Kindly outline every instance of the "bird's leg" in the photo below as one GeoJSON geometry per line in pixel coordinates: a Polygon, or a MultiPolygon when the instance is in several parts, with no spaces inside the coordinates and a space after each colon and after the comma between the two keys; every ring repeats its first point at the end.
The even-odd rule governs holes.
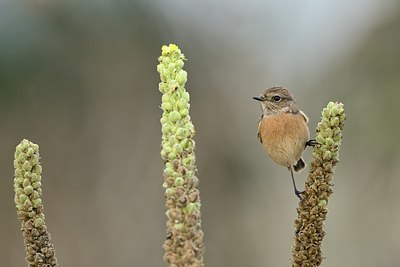
{"type": "Polygon", "coordinates": [[[297,189],[293,173],[292,165],[289,169],[290,169],[291,176],[294,189],[295,194],[301,201],[302,199],[302,198],[301,194],[305,192],[304,191],[302,192],[301,192],[297,189]]]}
{"type": "Polygon", "coordinates": [[[315,139],[310,139],[312,140],[308,140],[305,145],[307,147],[308,146],[312,146],[313,147],[318,144],[315,139]]]}

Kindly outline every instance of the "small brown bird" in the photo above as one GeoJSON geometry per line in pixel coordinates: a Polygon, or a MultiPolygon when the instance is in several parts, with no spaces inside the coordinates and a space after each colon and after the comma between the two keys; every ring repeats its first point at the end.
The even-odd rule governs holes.
{"type": "Polygon", "coordinates": [[[308,118],[297,106],[293,95],[288,89],[281,87],[270,87],[262,93],[260,97],[253,97],[254,100],[260,101],[263,114],[262,115],[258,125],[258,137],[269,157],[276,163],[289,169],[294,187],[295,194],[301,199],[301,192],[297,190],[293,174],[293,171],[298,172],[303,169],[306,165],[301,156],[307,145],[311,146],[315,146],[315,140],[309,140],[310,135],[308,127],[308,118]]]}

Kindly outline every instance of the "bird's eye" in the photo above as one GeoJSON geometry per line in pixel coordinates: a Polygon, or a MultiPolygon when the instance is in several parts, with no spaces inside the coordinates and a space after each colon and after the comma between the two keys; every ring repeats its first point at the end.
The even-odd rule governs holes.
{"type": "Polygon", "coordinates": [[[274,97],[273,95],[273,99],[276,103],[277,102],[281,101],[281,97],[277,95],[275,95],[274,97]]]}

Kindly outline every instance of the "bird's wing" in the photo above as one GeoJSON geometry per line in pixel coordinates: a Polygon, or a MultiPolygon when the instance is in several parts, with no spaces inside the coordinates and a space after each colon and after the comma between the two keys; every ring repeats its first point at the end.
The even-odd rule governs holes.
{"type": "Polygon", "coordinates": [[[303,111],[299,110],[300,115],[302,115],[306,123],[308,123],[309,119],[308,118],[303,111]]]}
{"type": "Polygon", "coordinates": [[[262,115],[258,123],[258,129],[257,136],[261,144],[262,143],[263,143],[260,131],[260,127],[263,117],[262,115]]]}

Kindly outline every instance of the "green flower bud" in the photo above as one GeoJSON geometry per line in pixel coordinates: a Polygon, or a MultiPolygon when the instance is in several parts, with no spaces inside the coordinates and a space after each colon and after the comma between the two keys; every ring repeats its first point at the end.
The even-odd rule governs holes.
{"type": "Polygon", "coordinates": [[[32,218],[36,216],[36,212],[32,210],[33,211],[29,211],[28,214],[29,217],[32,218]]]}
{"type": "Polygon", "coordinates": [[[159,84],[159,91],[163,93],[167,91],[168,87],[166,83],[162,82],[160,83],[159,84]]]}
{"type": "Polygon", "coordinates": [[[31,185],[30,180],[31,179],[25,178],[23,181],[22,185],[24,186],[22,187],[27,187],[27,186],[31,185]]]}
{"type": "Polygon", "coordinates": [[[165,194],[166,192],[167,196],[170,196],[168,197],[175,195],[175,189],[173,188],[169,188],[165,189],[165,194]]]}
{"type": "Polygon", "coordinates": [[[340,121],[338,117],[332,117],[330,121],[331,126],[335,127],[339,125],[340,121]]]}
{"type": "Polygon", "coordinates": [[[184,224],[182,223],[176,223],[175,225],[174,223],[174,228],[177,230],[183,230],[184,226],[184,224]]]}
{"type": "Polygon", "coordinates": [[[175,178],[174,182],[174,186],[176,187],[178,186],[182,186],[184,183],[184,179],[182,177],[179,177],[175,178]]]}
{"type": "Polygon", "coordinates": [[[165,160],[168,155],[169,152],[165,149],[162,149],[160,154],[163,160],[164,159],[165,160]]]}
{"type": "Polygon", "coordinates": [[[326,138],[325,141],[325,143],[328,147],[333,145],[334,143],[333,139],[329,138],[326,138]]]}
{"type": "Polygon", "coordinates": [[[178,143],[178,139],[174,136],[170,136],[169,139],[169,145],[173,146],[174,144],[178,143]]]}
{"type": "Polygon", "coordinates": [[[327,205],[327,201],[323,199],[324,200],[320,200],[318,204],[318,206],[323,207],[327,205]]]}
{"type": "Polygon", "coordinates": [[[187,134],[187,132],[185,128],[178,128],[176,132],[176,137],[177,135],[178,139],[181,139],[186,138],[187,134]]]}
{"type": "Polygon", "coordinates": [[[34,226],[37,228],[42,228],[44,224],[44,221],[40,218],[35,218],[34,221],[34,226]]]}
{"type": "Polygon", "coordinates": [[[190,122],[188,122],[185,124],[185,128],[193,132],[194,132],[194,127],[192,123],[193,122],[188,121],[190,122]]]}
{"type": "Polygon", "coordinates": [[[28,148],[27,152],[27,156],[31,156],[35,153],[34,152],[33,148],[29,147],[31,148],[28,148]]]}
{"type": "Polygon", "coordinates": [[[180,110],[184,109],[186,106],[185,100],[181,99],[179,100],[178,100],[177,104],[177,108],[180,110]]]}
{"type": "Polygon", "coordinates": [[[176,78],[177,82],[181,85],[184,86],[187,81],[187,72],[183,70],[181,70],[177,73],[176,78]]]}
{"type": "Polygon", "coordinates": [[[162,186],[164,189],[168,188],[168,186],[167,182],[164,182],[162,185],[162,186]]]}
{"type": "Polygon", "coordinates": [[[174,169],[173,166],[172,162],[166,162],[165,165],[166,168],[169,168],[174,169]]]}
{"type": "Polygon", "coordinates": [[[168,87],[171,92],[174,92],[177,88],[178,90],[179,84],[176,80],[170,80],[168,83],[168,87]]]}
{"type": "Polygon", "coordinates": [[[24,153],[20,153],[18,156],[18,160],[21,162],[23,162],[27,159],[27,155],[24,153]]]}
{"type": "Polygon", "coordinates": [[[338,108],[335,106],[330,109],[331,113],[331,116],[335,117],[338,113],[338,108]]]}
{"type": "Polygon", "coordinates": [[[35,168],[35,172],[38,176],[39,175],[42,173],[42,169],[41,165],[36,165],[35,168]]]}
{"type": "Polygon", "coordinates": [[[178,127],[176,126],[171,126],[171,132],[170,130],[171,134],[176,134],[178,127]]]}
{"type": "Polygon", "coordinates": [[[30,198],[34,200],[34,199],[38,199],[40,196],[39,192],[36,190],[34,190],[32,194],[31,193],[30,198]]]}
{"type": "Polygon", "coordinates": [[[32,166],[33,166],[37,165],[39,160],[37,155],[33,155],[31,158],[31,162],[32,166]]]}
{"type": "Polygon", "coordinates": [[[25,161],[22,166],[22,169],[26,171],[30,171],[32,168],[32,166],[29,161],[25,161]]]}
{"type": "Polygon", "coordinates": [[[32,173],[31,180],[33,182],[39,181],[39,183],[42,179],[42,176],[40,175],[35,174],[37,173],[32,173]]]}
{"type": "Polygon", "coordinates": [[[189,140],[188,139],[184,139],[180,142],[180,146],[181,145],[183,149],[188,149],[189,145],[189,140]]]}
{"type": "Polygon", "coordinates": [[[186,173],[186,177],[190,179],[194,176],[194,171],[187,171],[186,173]]]}
{"type": "Polygon", "coordinates": [[[185,91],[184,93],[183,91],[182,97],[181,95],[182,99],[183,99],[187,101],[188,103],[190,101],[190,97],[189,93],[185,91]]]}
{"type": "Polygon", "coordinates": [[[167,188],[165,191],[165,192],[167,195],[168,196],[173,196],[175,193],[175,189],[173,188],[167,188]]]}
{"type": "Polygon", "coordinates": [[[171,160],[175,159],[177,155],[175,152],[171,152],[168,154],[168,158],[171,160]]]}
{"type": "Polygon", "coordinates": [[[162,102],[170,102],[170,96],[167,94],[163,94],[162,98],[162,102]]]}
{"type": "Polygon", "coordinates": [[[170,75],[170,73],[168,69],[163,68],[162,70],[161,68],[160,77],[161,81],[165,82],[169,79],[170,75]]]}
{"type": "Polygon", "coordinates": [[[31,143],[32,149],[33,148],[35,153],[38,153],[39,149],[39,145],[35,144],[32,143],[28,141],[26,142],[31,143]]]}
{"type": "Polygon", "coordinates": [[[164,102],[163,104],[162,102],[161,109],[164,111],[168,111],[172,110],[172,104],[169,102],[164,102]]]}
{"type": "Polygon", "coordinates": [[[179,59],[175,62],[175,65],[178,70],[179,70],[183,68],[184,64],[183,60],[179,59]]]}
{"type": "Polygon", "coordinates": [[[16,195],[19,195],[24,194],[23,189],[19,187],[18,186],[15,190],[16,195]]]}
{"type": "Polygon", "coordinates": [[[170,122],[174,123],[181,119],[181,116],[179,112],[174,110],[174,111],[171,112],[168,117],[169,121],[172,121],[170,122]]]}
{"type": "Polygon", "coordinates": [[[183,151],[183,150],[182,146],[178,143],[176,143],[175,145],[174,143],[173,150],[174,152],[179,154],[180,153],[184,152],[183,151]]]}
{"type": "Polygon", "coordinates": [[[161,73],[160,72],[162,71],[163,66],[161,65],[157,65],[157,72],[161,73]]]}
{"type": "Polygon", "coordinates": [[[328,108],[324,108],[322,112],[322,115],[325,117],[330,117],[330,112],[328,108]]]}
{"type": "Polygon", "coordinates": [[[169,133],[171,130],[171,125],[168,123],[164,123],[162,126],[162,133],[165,134],[169,133]]]}
{"type": "Polygon", "coordinates": [[[32,201],[34,209],[35,208],[37,208],[42,205],[42,201],[39,197],[38,199],[36,199],[32,201]]]}
{"type": "Polygon", "coordinates": [[[41,182],[39,181],[35,182],[33,182],[32,187],[35,189],[37,189],[41,187],[41,182]]]}
{"type": "Polygon", "coordinates": [[[331,101],[331,102],[328,103],[327,108],[328,109],[330,110],[331,109],[335,106],[335,103],[331,101]]]}
{"type": "Polygon", "coordinates": [[[191,155],[189,156],[188,157],[183,159],[182,161],[184,165],[185,167],[186,165],[186,167],[194,164],[195,163],[195,159],[193,155],[192,157],[191,155]]]}
{"type": "Polygon", "coordinates": [[[325,138],[321,135],[323,134],[318,134],[316,137],[316,141],[318,144],[322,144],[325,143],[325,138]]]}
{"type": "Polygon", "coordinates": [[[163,124],[168,123],[168,117],[167,116],[163,116],[160,120],[160,123],[163,124]]]}
{"type": "Polygon", "coordinates": [[[22,141],[22,143],[20,148],[20,152],[22,150],[25,150],[29,148],[29,141],[25,139],[22,141]]]}
{"type": "Polygon", "coordinates": [[[19,168],[15,169],[15,173],[14,171],[15,176],[21,176],[25,173],[20,169],[19,168]]]}
{"type": "Polygon", "coordinates": [[[16,150],[14,156],[16,157],[17,154],[20,153],[23,148],[22,149],[22,144],[21,142],[18,146],[17,144],[16,150]]]}
{"type": "Polygon", "coordinates": [[[325,151],[323,155],[323,159],[326,160],[330,160],[332,158],[331,151],[327,150],[329,151],[325,151]]]}
{"type": "Polygon", "coordinates": [[[21,177],[16,178],[14,179],[15,183],[20,184],[22,184],[24,179],[21,177]]]}
{"type": "Polygon", "coordinates": [[[176,67],[176,65],[175,64],[171,62],[171,63],[168,64],[168,68],[170,72],[174,72],[174,71],[176,67]]]}
{"type": "Polygon", "coordinates": [[[169,176],[172,176],[174,172],[174,171],[171,167],[167,167],[164,169],[164,173],[169,176]]]}
{"type": "Polygon", "coordinates": [[[20,194],[19,197],[19,203],[23,203],[28,199],[30,198],[28,196],[24,194],[20,194]]]}
{"type": "Polygon", "coordinates": [[[326,128],[323,133],[324,137],[332,138],[333,134],[333,132],[331,128],[326,128]]]}
{"type": "Polygon", "coordinates": [[[195,213],[193,212],[197,210],[197,206],[196,203],[189,203],[186,207],[187,214],[188,213],[190,214],[195,213]]]}
{"type": "Polygon", "coordinates": [[[28,209],[32,208],[32,202],[28,199],[27,198],[24,202],[24,206],[25,210],[30,210],[28,209]]]}
{"type": "Polygon", "coordinates": [[[183,117],[184,117],[188,116],[189,112],[189,110],[187,109],[183,109],[180,111],[180,115],[183,117]]]}
{"type": "Polygon", "coordinates": [[[34,190],[34,188],[30,185],[25,187],[24,188],[24,193],[28,195],[32,194],[34,190]]]}
{"type": "Polygon", "coordinates": [[[336,135],[333,137],[333,141],[336,143],[340,141],[341,140],[341,136],[340,135],[336,135]]]}

